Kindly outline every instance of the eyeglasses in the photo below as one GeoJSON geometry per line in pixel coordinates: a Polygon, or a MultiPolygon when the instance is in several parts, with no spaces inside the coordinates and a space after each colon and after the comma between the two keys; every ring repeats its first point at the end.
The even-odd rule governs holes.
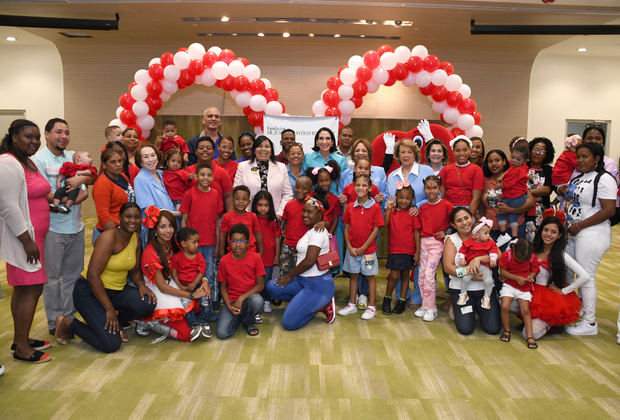
{"type": "Polygon", "coordinates": [[[239,244],[243,244],[247,242],[247,240],[243,239],[232,239],[231,238],[230,243],[234,245],[239,244]]]}
{"type": "Polygon", "coordinates": [[[544,149],[537,148],[533,148],[532,151],[535,153],[542,154],[546,154],[546,150],[544,149]]]}
{"type": "Polygon", "coordinates": [[[220,119],[220,115],[214,114],[210,114],[206,115],[207,118],[220,119]]]}

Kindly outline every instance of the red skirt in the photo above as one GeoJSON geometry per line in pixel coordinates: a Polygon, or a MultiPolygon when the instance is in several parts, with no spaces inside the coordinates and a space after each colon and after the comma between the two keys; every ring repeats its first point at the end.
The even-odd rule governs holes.
{"type": "Polygon", "coordinates": [[[581,306],[581,301],[575,292],[564,295],[560,292],[555,291],[535,283],[530,304],[530,311],[532,319],[538,318],[546,322],[552,326],[562,326],[576,321],[579,317],[581,306]]]}

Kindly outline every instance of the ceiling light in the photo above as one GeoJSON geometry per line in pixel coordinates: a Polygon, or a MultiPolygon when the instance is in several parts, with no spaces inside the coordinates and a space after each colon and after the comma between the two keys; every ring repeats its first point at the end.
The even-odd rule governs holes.
{"type": "Polygon", "coordinates": [[[290,33],[289,32],[285,32],[281,35],[285,38],[286,38],[290,37],[290,33]]]}
{"type": "Polygon", "coordinates": [[[17,40],[16,39],[14,36],[7,36],[6,38],[6,42],[7,41],[13,42],[17,40]]]}
{"type": "Polygon", "coordinates": [[[335,39],[336,38],[340,38],[342,36],[339,34],[334,34],[335,39]]]}
{"type": "Polygon", "coordinates": [[[308,36],[310,37],[314,37],[314,33],[309,33],[308,36]]]}
{"type": "Polygon", "coordinates": [[[365,38],[366,36],[362,34],[361,36],[360,34],[360,38],[365,38]]]}
{"type": "Polygon", "coordinates": [[[220,20],[222,21],[220,22],[228,22],[230,19],[230,17],[226,16],[222,16],[220,20]]]}
{"type": "Polygon", "coordinates": [[[265,34],[261,32],[262,33],[257,33],[257,36],[262,37],[266,36],[265,35],[265,34]]]}
{"type": "Polygon", "coordinates": [[[587,52],[587,48],[583,47],[581,47],[576,50],[579,52],[587,52]]]}
{"type": "Polygon", "coordinates": [[[236,33],[232,33],[232,36],[238,36],[238,34],[236,33]]]}

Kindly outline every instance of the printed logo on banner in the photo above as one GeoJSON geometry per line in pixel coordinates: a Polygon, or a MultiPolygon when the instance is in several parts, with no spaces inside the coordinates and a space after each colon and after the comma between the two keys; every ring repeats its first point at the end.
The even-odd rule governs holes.
{"type": "Polygon", "coordinates": [[[264,125],[264,135],[268,137],[274,143],[274,152],[277,156],[281,151],[281,147],[280,143],[281,137],[281,132],[286,129],[291,129],[295,131],[296,141],[304,146],[304,153],[310,153],[314,144],[314,138],[318,130],[323,127],[326,127],[333,131],[337,142],[339,117],[304,117],[282,116],[275,116],[265,115],[263,123],[264,125]]]}

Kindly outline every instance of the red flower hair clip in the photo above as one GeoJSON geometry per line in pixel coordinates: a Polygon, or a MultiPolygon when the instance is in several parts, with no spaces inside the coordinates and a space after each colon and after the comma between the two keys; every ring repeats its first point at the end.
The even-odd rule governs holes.
{"type": "Polygon", "coordinates": [[[142,219],[142,223],[148,228],[150,229],[154,228],[157,224],[158,220],[159,220],[160,212],[159,208],[156,207],[152,205],[148,207],[145,211],[145,213],[146,217],[142,219]]]}
{"type": "Polygon", "coordinates": [[[543,220],[544,220],[549,217],[556,217],[561,223],[563,226],[566,222],[566,217],[565,213],[561,210],[557,210],[557,211],[552,208],[549,208],[544,211],[542,216],[543,220]]]}

